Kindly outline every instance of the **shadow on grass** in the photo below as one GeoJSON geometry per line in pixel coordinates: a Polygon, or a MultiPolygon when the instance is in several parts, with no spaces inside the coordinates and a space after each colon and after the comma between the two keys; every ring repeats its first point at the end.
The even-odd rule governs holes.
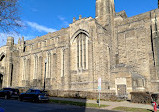
{"type": "Polygon", "coordinates": [[[60,104],[71,105],[83,107],[88,108],[86,107],[92,108],[101,108],[109,106],[107,105],[102,105],[101,103],[100,107],[99,107],[98,103],[94,104],[96,103],[89,103],[85,102],[88,100],[84,99],[73,99],[75,100],[71,99],[71,101],[67,100],[67,97],[66,99],[64,98],[59,98],[58,100],[56,99],[50,99],[49,102],[52,103],[60,104]]]}
{"type": "Polygon", "coordinates": [[[52,99],[49,100],[49,103],[51,103],[65,105],[66,109],[58,109],[55,111],[59,112],[57,111],[62,112],[86,112],[86,107],[87,103],[85,102],[88,100],[84,99],[80,99],[66,98],[57,98],[59,97],[52,99]],[[77,102],[80,100],[81,100],[81,102],[77,102]],[[82,107],[80,108],[76,106],[78,106],[82,107]],[[76,109],[77,108],[79,109],[76,109]]]}

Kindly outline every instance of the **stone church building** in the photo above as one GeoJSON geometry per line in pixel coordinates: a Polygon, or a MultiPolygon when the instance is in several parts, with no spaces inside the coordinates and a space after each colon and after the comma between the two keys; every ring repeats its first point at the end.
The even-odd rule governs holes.
{"type": "Polygon", "coordinates": [[[24,41],[24,37],[20,38],[17,44],[14,43],[14,37],[8,37],[6,45],[0,48],[0,87],[23,87],[43,89],[45,84],[46,90],[59,90],[90,91],[98,91],[98,78],[102,78],[101,85],[101,92],[113,92],[120,96],[128,94],[133,91],[142,91],[159,92],[159,31],[158,33],[159,25],[159,8],[133,17],[127,17],[126,13],[125,11],[115,12],[114,0],[96,0],[96,17],[83,18],[80,15],[78,20],[73,17],[73,23],[70,24],[68,28],[64,28],[58,31],[30,40],[24,41]]]}

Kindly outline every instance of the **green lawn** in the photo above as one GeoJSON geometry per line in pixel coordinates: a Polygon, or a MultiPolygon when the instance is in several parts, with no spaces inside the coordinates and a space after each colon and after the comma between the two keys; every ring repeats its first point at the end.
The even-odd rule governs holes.
{"type": "MultiPolygon", "coordinates": [[[[124,107],[115,107],[117,108],[113,108],[113,110],[118,110],[128,112],[154,112],[152,110],[146,109],[138,108],[124,107]]],[[[158,112],[159,112],[159,111],[158,110],[158,112]]]]}
{"type": "Polygon", "coordinates": [[[106,107],[110,105],[100,105],[100,107],[98,105],[98,104],[91,103],[77,102],[70,101],[56,100],[50,100],[49,102],[53,103],[64,104],[73,105],[78,106],[89,107],[98,108],[106,107]]]}

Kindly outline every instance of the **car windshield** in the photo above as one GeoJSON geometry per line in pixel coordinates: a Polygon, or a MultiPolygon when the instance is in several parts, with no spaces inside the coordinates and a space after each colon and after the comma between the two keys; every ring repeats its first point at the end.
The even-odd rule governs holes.
{"type": "Polygon", "coordinates": [[[40,93],[40,90],[34,90],[35,93],[40,93]]]}
{"type": "Polygon", "coordinates": [[[31,93],[29,92],[34,93],[40,93],[40,90],[35,90],[31,89],[27,91],[25,92],[27,93],[31,93]]]}

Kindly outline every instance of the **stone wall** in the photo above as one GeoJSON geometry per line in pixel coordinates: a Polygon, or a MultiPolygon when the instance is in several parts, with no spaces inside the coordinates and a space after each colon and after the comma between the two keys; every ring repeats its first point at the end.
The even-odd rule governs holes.
{"type": "MultiPolygon", "coordinates": [[[[96,17],[94,20],[92,17],[86,18],[79,17],[79,21],[74,19],[68,28],[64,28],[58,31],[41,36],[31,40],[24,41],[24,37],[18,41],[18,44],[14,45],[14,38],[9,37],[4,51],[1,47],[0,52],[5,52],[5,60],[0,61],[0,65],[4,67],[4,86],[23,87],[36,87],[41,89],[44,85],[44,80],[46,83],[46,89],[52,90],[63,90],[64,93],[60,91],[57,96],[64,96],[65,92],[67,97],[68,90],[81,91],[96,91],[98,86],[98,78],[102,78],[102,92],[115,91],[117,96],[117,85],[115,81],[118,77],[125,80],[124,87],[126,87],[126,94],[131,92],[133,90],[133,74],[137,74],[138,78],[144,80],[141,88],[137,88],[142,91],[158,91],[159,67],[159,44],[158,28],[159,30],[158,19],[159,9],[154,10],[132,17],[127,17],[124,11],[117,13],[114,10],[114,0],[96,0],[96,17]],[[11,85],[11,78],[13,81],[13,85],[11,85]],[[77,38],[81,39],[79,43],[77,38]],[[10,74],[12,70],[14,74],[10,74]]],[[[74,96],[78,93],[69,91],[74,96]]],[[[87,96],[85,92],[80,92],[82,95],[87,96]]],[[[97,93],[90,93],[95,97],[97,93]]],[[[143,81],[137,81],[139,79],[135,79],[138,83],[143,81]]],[[[122,84],[122,80],[117,84],[122,84]]]]}
{"type": "MultiPolygon", "coordinates": [[[[57,90],[52,90],[48,91],[49,95],[55,97],[59,97],[72,98],[76,98],[91,99],[98,99],[99,93],[97,92],[81,91],[73,91],[69,90],[71,91],[57,90]]],[[[100,94],[100,98],[104,100],[108,100],[112,98],[113,97],[115,97],[115,93],[113,92],[103,92],[100,94]]]]}
{"type": "Polygon", "coordinates": [[[159,15],[158,14],[158,10],[159,9],[148,12],[132,17],[129,18],[115,19],[115,30],[117,34],[115,35],[117,40],[116,41],[116,45],[114,45],[118,47],[116,49],[117,55],[116,60],[120,61],[117,63],[122,64],[124,64],[132,68],[130,72],[134,72],[139,74],[145,77],[146,79],[146,86],[145,84],[146,89],[151,91],[151,89],[153,85],[154,84],[150,83],[152,77],[156,79],[158,79],[158,77],[156,77],[157,72],[156,71],[158,67],[153,63],[157,63],[158,53],[157,46],[156,41],[157,43],[157,39],[153,39],[155,38],[155,34],[152,32],[156,32],[155,29],[156,27],[158,30],[158,21],[155,21],[159,18],[157,17],[155,20],[155,15],[159,15]]]}

